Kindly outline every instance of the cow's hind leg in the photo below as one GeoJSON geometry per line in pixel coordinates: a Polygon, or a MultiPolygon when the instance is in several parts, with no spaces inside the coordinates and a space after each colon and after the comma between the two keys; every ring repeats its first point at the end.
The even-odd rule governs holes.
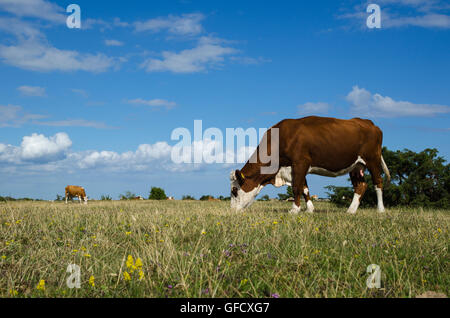
{"type": "Polygon", "coordinates": [[[305,180],[305,185],[303,189],[303,196],[305,200],[307,208],[306,211],[310,213],[313,213],[314,209],[314,207],[310,196],[309,187],[308,188],[306,177],[305,180]]]}
{"type": "Polygon", "coordinates": [[[350,176],[351,180],[354,190],[354,194],[352,202],[350,206],[347,211],[347,212],[352,214],[356,213],[357,210],[359,206],[363,196],[367,188],[367,183],[365,182],[364,175],[364,166],[360,165],[356,167],[350,172],[350,176]]]}
{"type": "Polygon", "coordinates": [[[367,164],[367,166],[371,174],[373,184],[374,184],[375,189],[377,197],[377,208],[378,212],[382,213],[385,212],[382,195],[382,187],[381,166],[381,155],[379,159],[374,162],[371,162],[367,164]]]}
{"type": "Polygon", "coordinates": [[[303,192],[306,179],[305,179],[309,165],[309,162],[305,162],[292,166],[292,186],[293,190],[294,198],[293,206],[289,212],[292,213],[296,213],[300,212],[300,205],[301,197],[304,192],[303,192]]]}

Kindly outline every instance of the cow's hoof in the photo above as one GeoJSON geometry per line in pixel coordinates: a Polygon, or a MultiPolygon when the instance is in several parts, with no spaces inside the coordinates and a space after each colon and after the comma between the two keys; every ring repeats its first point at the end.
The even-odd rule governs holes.
{"type": "Polygon", "coordinates": [[[314,206],[312,202],[311,201],[307,201],[306,206],[307,204],[307,207],[306,212],[311,213],[315,212],[314,211],[314,206]]]}
{"type": "Polygon", "coordinates": [[[357,209],[350,207],[347,211],[348,214],[356,214],[357,209]]]}

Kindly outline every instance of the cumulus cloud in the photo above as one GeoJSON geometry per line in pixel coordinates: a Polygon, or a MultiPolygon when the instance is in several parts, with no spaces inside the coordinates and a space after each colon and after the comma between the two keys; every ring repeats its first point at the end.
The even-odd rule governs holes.
{"type": "Polygon", "coordinates": [[[141,65],[149,72],[162,72],[167,71],[175,73],[192,73],[205,71],[209,68],[218,66],[224,61],[226,56],[238,53],[238,50],[224,45],[224,41],[215,38],[207,37],[201,37],[198,42],[197,46],[194,48],[184,50],[178,53],[167,51],[162,52],[162,59],[149,58],[141,65]]]}
{"type": "Polygon", "coordinates": [[[34,133],[30,136],[24,136],[20,147],[21,149],[21,157],[23,160],[40,161],[48,162],[62,159],[65,155],[66,151],[71,147],[72,143],[69,137],[66,133],[58,133],[48,138],[41,134],[34,133]]]}
{"type": "Polygon", "coordinates": [[[37,86],[28,86],[24,85],[17,88],[21,93],[23,95],[29,96],[33,96],[42,97],[46,95],[45,90],[45,88],[37,86]]]}
{"type": "Polygon", "coordinates": [[[27,162],[38,163],[46,163],[64,159],[68,150],[71,146],[72,142],[66,133],[58,133],[51,137],[47,137],[41,134],[34,133],[30,136],[24,136],[20,146],[16,146],[0,144],[0,162],[4,162],[18,164],[22,164],[27,162]]]}
{"type": "Polygon", "coordinates": [[[40,134],[34,133],[30,136],[25,136],[19,146],[8,145],[0,143],[0,170],[7,166],[10,173],[17,171],[24,173],[31,172],[36,173],[41,172],[64,171],[75,172],[81,170],[92,170],[115,173],[126,172],[146,172],[150,173],[163,171],[178,172],[194,171],[198,170],[227,168],[236,164],[246,162],[257,147],[252,146],[242,146],[236,151],[222,147],[222,141],[208,139],[191,142],[187,145],[186,151],[180,151],[179,147],[169,145],[167,142],[163,141],[152,144],[141,144],[133,151],[118,152],[106,150],[71,151],[72,142],[66,133],[58,133],[50,137],[40,134]],[[196,163],[195,158],[201,158],[201,162],[196,163]]]}
{"type": "Polygon", "coordinates": [[[325,114],[329,111],[330,105],[326,103],[322,102],[313,103],[311,102],[307,102],[307,103],[300,105],[297,106],[299,115],[310,115],[325,114]]]}
{"type": "Polygon", "coordinates": [[[172,108],[176,106],[176,103],[162,99],[158,99],[146,100],[140,98],[136,98],[138,99],[128,100],[128,103],[132,104],[145,105],[153,107],[164,107],[168,109],[172,108]]]}
{"type": "Polygon", "coordinates": [[[351,104],[351,112],[356,115],[360,116],[381,117],[391,117],[414,116],[432,116],[440,114],[450,113],[450,107],[445,105],[429,104],[416,104],[406,101],[396,101],[390,97],[381,95],[377,93],[373,94],[364,88],[359,88],[358,86],[354,86],[346,98],[351,104]]]}
{"type": "Polygon", "coordinates": [[[203,14],[196,13],[192,14],[184,14],[180,16],[176,16],[170,15],[167,17],[160,17],[141,22],[141,21],[134,23],[135,30],[138,32],[148,31],[155,32],[159,32],[165,30],[172,34],[179,35],[196,35],[201,33],[203,29],[201,22],[204,18],[203,14]]]}

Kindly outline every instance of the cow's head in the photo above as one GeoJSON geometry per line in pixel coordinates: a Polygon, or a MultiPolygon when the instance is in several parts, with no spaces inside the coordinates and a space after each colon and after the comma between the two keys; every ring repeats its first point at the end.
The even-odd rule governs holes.
{"type": "Polygon", "coordinates": [[[255,198],[261,190],[263,186],[255,182],[250,178],[246,177],[240,170],[236,170],[231,172],[230,176],[231,186],[231,208],[238,210],[240,210],[250,206],[253,202],[255,198]]]}

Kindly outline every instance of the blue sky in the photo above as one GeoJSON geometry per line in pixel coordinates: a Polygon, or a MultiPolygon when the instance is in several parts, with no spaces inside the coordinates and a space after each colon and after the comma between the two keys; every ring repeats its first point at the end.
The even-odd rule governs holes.
{"type": "MultiPolygon", "coordinates": [[[[13,196],[52,199],[68,184],[84,185],[90,198],[108,194],[115,197],[128,190],[146,197],[151,186],[162,186],[169,195],[229,195],[229,171],[242,165],[205,164],[195,166],[188,164],[175,165],[170,160],[171,147],[177,143],[169,138],[176,127],[185,127],[193,131],[194,120],[202,119],[204,128],[270,127],[282,119],[316,115],[344,118],[361,117],[372,119],[384,132],[384,145],[393,150],[406,148],[417,151],[436,147],[444,158],[449,159],[450,69],[450,6],[446,1],[400,0],[373,1],[381,7],[381,29],[369,29],[366,25],[368,2],[362,1],[148,1],[94,1],[0,0],[0,194],[13,196]],[[81,29],[68,29],[66,7],[73,2],[81,7],[81,29]]],[[[347,177],[333,178],[309,176],[308,181],[312,193],[324,197],[326,184],[348,185],[347,177]]],[[[285,190],[268,187],[261,192],[273,196],[285,190]]]]}

